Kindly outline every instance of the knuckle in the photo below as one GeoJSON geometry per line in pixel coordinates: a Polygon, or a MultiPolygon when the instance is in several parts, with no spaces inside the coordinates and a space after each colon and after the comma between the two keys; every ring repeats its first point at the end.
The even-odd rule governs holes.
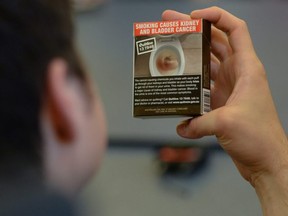
{"type": "Polygon", "coordinates": [[[221,10],[220,7],[216,6],[212,6],[211,9],[216,10],[221,10]]]}
{"type": "Polygon", "coordinates": [[[242,19],[239,19],[238,22],[239,27],[243,29],[248,29],[248,26],[246,21],[242,19]]]}

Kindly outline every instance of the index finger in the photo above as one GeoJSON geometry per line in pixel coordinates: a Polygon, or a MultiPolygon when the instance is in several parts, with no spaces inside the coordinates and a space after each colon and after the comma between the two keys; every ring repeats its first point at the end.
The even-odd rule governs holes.
{"type": "Polygon", "coordinates": [[[164,21],[173,20],[191,20],[191,18],[188,14],[184,14],[173,10],[165,10],[162,14],[162,18],[164,21]]]}
{"type": "Polygon", "coordinates": [[[248,28],[245,22],[237,17],[222,9],[217,7],[211,7],[205,9],[193,11],[191,14],[191,18],[201,18],[205,19],[209,21],[217,28],[221,30],[227,34],[229,42],[234,52],[241,51],[252,51],[254,52],[253,44],[250,36],[248,28]]]}

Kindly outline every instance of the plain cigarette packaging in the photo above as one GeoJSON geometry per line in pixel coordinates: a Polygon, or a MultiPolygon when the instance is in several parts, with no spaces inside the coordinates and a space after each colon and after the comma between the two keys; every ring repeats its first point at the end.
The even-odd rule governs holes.
{"type": "Polygon", "coordinates": [[[211,25],[208,21],[201,19],[194,19],[187,21],[170,21],[144,22],[134,23],[134,34],[133,85],[133,117],[139,117],[181,116],[195,116],[202,115],[210,111],[210,57],[211,25]]]}

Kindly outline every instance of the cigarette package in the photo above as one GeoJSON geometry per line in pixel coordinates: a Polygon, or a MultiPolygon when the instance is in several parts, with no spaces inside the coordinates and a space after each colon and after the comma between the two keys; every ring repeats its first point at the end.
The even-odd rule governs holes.
{"type": "Polygon", "coordinates": [[[133,97],[132,101],[133,111],[133,116],[137,117],[184,116],[195,116],[202,115],[210,111],[210,52],[211,30],[211,23],[203,19],[193,19],[188,21],[182,21],[180,20],[174,21],[142,22],[134,23],[134,29],[133,33],[134,43],[133,52],[133,97]]]}

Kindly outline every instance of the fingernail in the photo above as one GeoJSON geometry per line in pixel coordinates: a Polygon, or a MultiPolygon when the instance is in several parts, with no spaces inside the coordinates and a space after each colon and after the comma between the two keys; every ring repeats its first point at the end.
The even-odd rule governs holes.
{"type": "Polygon", "coordinates": [[[186,120],[181,122],[180,122],[177,127],[177,132],[182,135],[183,134],[185,134],[190,121],[191,120],[186,120]]]}

